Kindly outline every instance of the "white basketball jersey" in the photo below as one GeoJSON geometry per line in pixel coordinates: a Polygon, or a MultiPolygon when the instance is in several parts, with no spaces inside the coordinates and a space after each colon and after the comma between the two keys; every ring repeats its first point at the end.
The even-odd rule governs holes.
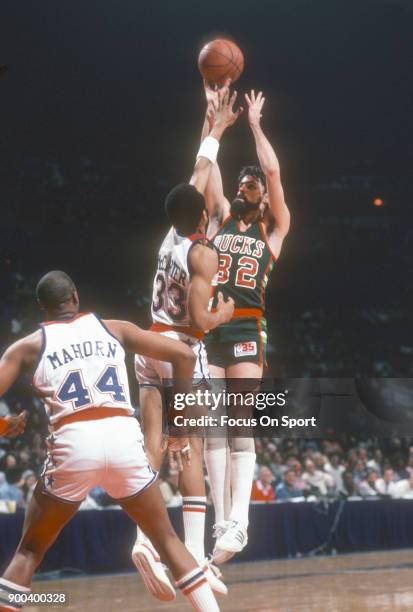
{"type": "Polygon", "coordinates": [[[94,313],[85,313],[68,320],[55,321],[42,324],[43,345],[38,364],[33,379],[34,386],[43,391],[52,392],[51,397],[44,400],[46,412],[52,425],[67,415],[93,407],[111,407],[122,408],[129,414],[135,414],[131,406],[127,373],[125,362],[125,352],[121,344],[107,329],[94,313]]]}
{"type": "Polygon", "coordinates": [[[187,261],[188,253],[195,240],[203,238],[203,235],[195,235],[188,237],[180,236],[172,226],[161,245],[158,257],[157,271],[153,282],[152,315],[153,321],[176,327],[186,327],[191,325],[188,309],[188,294],[190,278],[187,261]]]}

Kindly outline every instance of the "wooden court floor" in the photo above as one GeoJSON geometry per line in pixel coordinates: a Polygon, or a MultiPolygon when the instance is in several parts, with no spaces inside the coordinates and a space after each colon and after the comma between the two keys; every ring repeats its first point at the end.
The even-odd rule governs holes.
{"type": "MultiPolygon", "coordinates": [[[[384,612],[413,611],[413,550],[394,551],[270,561],[224,565],[224,576],[229,589],[228,596],[219,600],[221,611],[288,612],[358,612],[367,611],[384,612]]],[[[73,610],[85,612],[147,612],[151,611],[184,612],[191,609],[179,594],[173,603],[161,603],[147,594],[140,579],[134,574],[121,574],[35,582],[33,592],[62,591],[69,595],[70,603],[59,610],[73,610]]],[[[31,606],[24,609],[35,612],[48,608],[31,606]]]]}

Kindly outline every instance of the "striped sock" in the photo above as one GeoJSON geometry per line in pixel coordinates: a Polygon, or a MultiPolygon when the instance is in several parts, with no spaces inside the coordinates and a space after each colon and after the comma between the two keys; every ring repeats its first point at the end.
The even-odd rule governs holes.
{"type": "Polygon", "coordinates": [[[198,563],[202,564],[205,558],[204,539],[205,524],[206,504],[206,497],[198,496],[188,496],[183,498],[183,518],[185,537],[185,546],[194,557],[198,563]]]}
{"type": "Polygon", "coordinates": [[[196,567],[178,581],[176,585],[187,599],[196,612],[219,612],[219,608],[214,595],[209,585],[203,572],[200,567],[196,567]]]}
{"type": "Polygon", "coordinates": [[[0,610],[8,611],[13,612],[21,610],[25,602],[18,601],[14,601],[11,597],[25,594],[23,595],[29,595],[31,591],[30,588],[21,586],[3,578],[0,578],[0,610]]]}

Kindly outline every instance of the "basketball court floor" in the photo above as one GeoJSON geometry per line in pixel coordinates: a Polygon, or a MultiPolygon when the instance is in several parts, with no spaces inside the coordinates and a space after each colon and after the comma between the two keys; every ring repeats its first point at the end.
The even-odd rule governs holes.
{"type": "MultiPolygon", "coordinates": [[[[220,598],[219,603],[222,611],[284,612],[360,612],[364,611],[393,612],[413,610],[413,550],[401,550],[358,554],[227,564],[224,568],[224,575],[230,594],[225,598],[220,598]]],[[[60,609],[87,612],[147,612],[151,611],[182,612],[191,610],[181,595],[172,603],[162,603],[147,595],[139,576],[131,574],[91,576],[60,580],[35,581],[33,592],[65,592],[69,597],[69,604],[60,609]]],[[[27,610],[34,612],[47,609],[45,607],[27,606],[27,610]]]]}

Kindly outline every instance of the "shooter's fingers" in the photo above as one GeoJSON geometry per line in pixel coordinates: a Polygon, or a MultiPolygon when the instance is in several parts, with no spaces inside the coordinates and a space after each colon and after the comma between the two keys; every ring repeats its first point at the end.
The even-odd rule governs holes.
{"type": "Polygon", "coordinates": [[[224,106],[228,106],[229,96],[229,89],[228,87],[224,87],[223,89],[224,93],[223,98],[223,104],[224,106]]]}
{"type": "Polygon", "coordinates": [[[234,90],[230,99],[230,100],[229,104],[231,108],[234,106],[238,93],[238,92],[234,90]]]}

